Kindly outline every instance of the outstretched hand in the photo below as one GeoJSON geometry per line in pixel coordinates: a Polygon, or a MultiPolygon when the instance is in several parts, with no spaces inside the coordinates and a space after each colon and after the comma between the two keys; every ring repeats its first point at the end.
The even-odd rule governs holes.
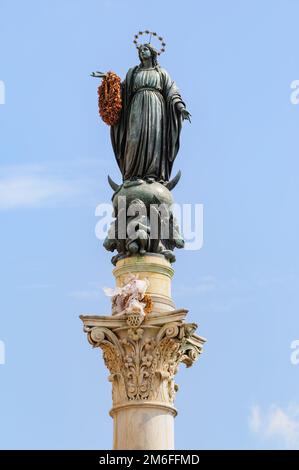
{"type": "Polygon", "coordinates": [[[187,109],[186,108],[182,108],[181,111],[181,115],[183,119],[184,120],[188,120],[191,124],[191,115],[187,109]]]}
{"type": "Polygon", "coordinates": [[[95,71],[97,72],[93,72],[90,74],[92,77],[99,78],[105,78],[106,75],[107,74],[99,71],[95,71]]]}

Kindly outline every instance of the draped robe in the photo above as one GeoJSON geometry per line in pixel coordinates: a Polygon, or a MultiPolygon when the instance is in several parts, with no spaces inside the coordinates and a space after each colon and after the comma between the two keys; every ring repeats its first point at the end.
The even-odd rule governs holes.
{"type": "Polygon", "coordinates": [[[137,66],[129,70],[122,85],[122,101],[123,105],[120,118],[117,124],[111,127],[111,140],[116,159],[124,180],[151,177],[158,181],[169,181],[174,160],[178,152],[182,120],[180,113],[177,108],[177,104],[181,102],[185,106],[175,82],[171,80],[168,72],[158,66],[148,69],[137,66]]]}

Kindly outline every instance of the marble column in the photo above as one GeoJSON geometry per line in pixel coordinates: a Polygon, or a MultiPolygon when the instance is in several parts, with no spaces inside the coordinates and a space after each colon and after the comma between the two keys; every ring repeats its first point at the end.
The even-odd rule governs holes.
{"type": "Polygon", "coordinates": [[[201,353],[205,339],[195,334],[197,324],[184,322],[188,310],[176,308],[171,297],[171,282],[173,270],[170,264],[163,256],[155,255],[127,257],[118,261],[113,273],[118,287],[122,287],[128,274],[138,274],[139,279],[149,279],[149,286],[146,293],[151,299],[151,312],[144,317],[133,313],[115,314],[114,310],[110,316],[81,316],[88,339],[92,346],[102,348],[105,363],[110,373],[109,380],[112,384],[112,394],[113,406],[110,412],[114,422],[114,449],[142,449],[146,450],[157,449],[174,449],[174,418],[177,412],[174,406],[175,393],[179,390],[174,380],[180,363],[190,367],[201,353]]]}

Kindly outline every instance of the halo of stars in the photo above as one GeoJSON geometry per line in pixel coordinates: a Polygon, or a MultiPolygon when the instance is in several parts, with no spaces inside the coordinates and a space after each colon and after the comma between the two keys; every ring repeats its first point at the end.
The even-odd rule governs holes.
{"type": "Polygon", "coordinates": [[[143,35],[150,35],[150,40],[152,36],[153,37],[154,37],[160,41],[162,47],[160,49],[157,54],[160,55],[165,51],[166,44],[163,38],[164,37],[159,36],[156,32],[148,31],[150,30],[146,30],[144,31],[139,31],[136,35],[135,33],[133,42],[135,45],[137,49],[138,49],[141,44],[138,43],[138,38],[143,35]]]}

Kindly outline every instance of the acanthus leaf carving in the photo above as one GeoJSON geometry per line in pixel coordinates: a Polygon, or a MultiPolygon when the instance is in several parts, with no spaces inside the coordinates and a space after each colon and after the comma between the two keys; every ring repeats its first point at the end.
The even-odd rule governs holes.
{"type": "Polygon", "coordinates": [[[153,326],[149,321],[141,327],[138,323],[134,326],[124,318],[120,326],[99,326],[85,325],[84,329],[87,333],[89,342],[94,346],[102,348],[105,364],[110,372],[109,379],[112,383],[113,404],[117,405],[132,401],[148,400],[173,405],[176,391],[178,387],[174,382],[174,378],[182,361],[189,368],[198,357],[201,352],[204,339],[194,334],[197,325],[193,323],[188,324],[181,321],[167,321],[161,326],[153,326]]]}

